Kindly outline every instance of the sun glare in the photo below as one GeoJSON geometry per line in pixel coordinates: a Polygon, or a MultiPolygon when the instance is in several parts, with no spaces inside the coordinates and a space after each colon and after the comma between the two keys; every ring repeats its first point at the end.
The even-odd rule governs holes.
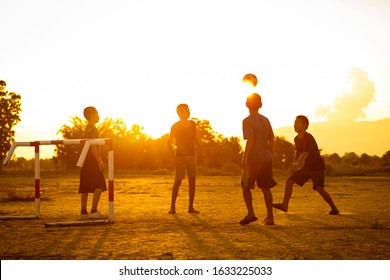
{"type": "Polygon", "coordinates": [[[243,92],[245,96],[246,96],[252,93],[256,92],[256,88],[252,85],[253,84],[247,81],[244,81],[243,84],[243,92]]]}

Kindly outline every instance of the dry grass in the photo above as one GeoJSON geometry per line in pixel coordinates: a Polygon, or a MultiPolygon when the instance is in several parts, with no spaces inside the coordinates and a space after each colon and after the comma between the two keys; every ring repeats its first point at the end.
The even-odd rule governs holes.
{"type": "MultiPolygon", "coordinates": [[[[169,215],[170,192],[173,179],[172,175],[160,175],[138,176],[122,173],[115,176],[115,224],[106,225],[77,227],[45,228],[45,223],[60,221],[74,221],[78,219],[79,210],[78,175],[42,175],[41,181],[43,194],[51,198],[41,203],[41,220],[22,220],[0,221],[0,235],[2,242],[0,249],[0,259],[244,259],[390,259],[390,212],[388,200],[390,192],[390,177],[327,177],[327,189],[341,210],[341,216],[331,216],[327,214],[329,210],[318,194],[311,190],[311,182],[302,188],[295,187],[289,213],[275,212],[275,226],[263,226],[259,221],[243,227],[237,223],[245,215],[246,209],[242,199],[238,176],[199,176],[197,184],[196,208],[202,212],[197,215],[187,213],[188,194],[187,182],[183,183],[178,199],[176,215],[169,215]]],[[[32,201],[4,199],[0,203],[0,215],[32,215],[35,208],[32,201]]],[[[24,192],[27,186],[33,189],[34,179],[26,176],[16,178],[8,175],[1,178],[0,197],[6,197],[6,189],[15,188],[17,192],[24,192]]],[[[265,210],[261,190],[254,190],[254,201],[256,213],[260,221],[265,216],[265,210]]],[[[275,202],[279,202],[283,195],[285,174],[280,174],[275,177],[280,184],[273,190],[275,202]]],[[[99,210],[107,212],[107,193],[103,193],[99,210]]]]}

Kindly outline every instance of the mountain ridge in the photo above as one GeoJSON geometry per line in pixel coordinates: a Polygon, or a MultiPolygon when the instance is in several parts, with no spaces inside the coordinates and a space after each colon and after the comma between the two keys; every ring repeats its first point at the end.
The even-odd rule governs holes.
{"type": "MultiPolygon", "coordinates": [[[[336,153],[341,156],[346,153],[353,152],[359,155],[365,154],[372,156],[376,155],[381,157],[388,151],[390,150],[390,118],[373,121],[355,121],[349,120],[331,121],[315,123],[310,123],[307,132],[313,135],[317,141],[318,147],[322,150],[322,154],[331,154],[336,153]]],[[[296,135],[293,126],[288,126],[274,129],[275,136],[284,137],[289,142],[294,143],[294,138],[296,135]]]]}

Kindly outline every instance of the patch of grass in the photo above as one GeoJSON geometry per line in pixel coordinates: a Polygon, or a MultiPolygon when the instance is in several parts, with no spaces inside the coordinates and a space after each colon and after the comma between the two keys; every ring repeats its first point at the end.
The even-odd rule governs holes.
{"type": "MultiPolygon", "coordinates": [[[[35,194],[32,192],[23,192],[15,190],[15,189],[8,188],[4,190],[5,195],[7,195],[1,200],[10,202],[13,201],[34,201],[35,199],[35,194]]],[[[46,195],[44,196],[41,195],[45,192],[41,191],[41,194],[40,199],[43,201],[47,201],[52,199],[46,195]]]]}

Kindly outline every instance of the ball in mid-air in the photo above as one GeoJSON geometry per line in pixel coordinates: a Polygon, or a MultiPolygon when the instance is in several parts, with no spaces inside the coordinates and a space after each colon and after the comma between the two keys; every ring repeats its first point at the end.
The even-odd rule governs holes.
{"type": "Polygon", "coordinates": [[[250,73],[246,74],[243,78],[243,82],[246,83],[247,83],[253,86],[254,87],[256,86],[258,81],[256,76],[254,74],[250,73]]]}

